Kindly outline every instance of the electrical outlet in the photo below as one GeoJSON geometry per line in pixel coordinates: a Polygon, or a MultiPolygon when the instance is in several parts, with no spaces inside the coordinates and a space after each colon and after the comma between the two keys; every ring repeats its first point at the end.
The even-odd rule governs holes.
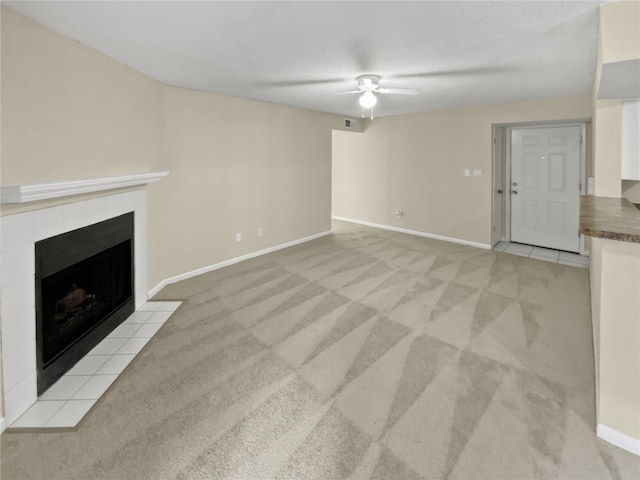
{"type": "Polygon", "coordinates": [[[263,229],[264,228],[260,227],[257,229],[257,233],[258,237],[262,237],[263,235],[263,229]]]}
{"type": "Polygon", "coordinates": [[[469,177],[471,174],[470,169],[464,169],[464,175],[465,177],[469,177]]]}
{"type": "Polygon", "coordinates": [[[474,169],[476,170],[473,170],[473,175],[474,177],[478,177],[481,176],[482,172],[482,171],[478,169],[474,169]]]}
{"type": "Polygon", "coordinates": [[[237,243],[241,242],[242,236],[241,238],[241,233],[236,233],[235,236],[235,242],[237,243]]]}
{"type": "Polygon", "coordinates": [[[396,210],[395,212],[395,216],[398,217],[402,217],[402,216],[404,212],[401,210],[396,210]]]}

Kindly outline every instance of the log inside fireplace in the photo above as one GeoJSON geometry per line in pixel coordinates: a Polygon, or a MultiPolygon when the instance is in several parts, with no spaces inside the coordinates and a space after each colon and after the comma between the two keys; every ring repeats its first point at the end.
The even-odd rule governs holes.
{"type": "Polygon", "coordinates": [[[105,221],[40,241],[35,244],[35,261],[37,378],[38,396],[44,392],[121,323],[134,312],[134,213],[128,213],[105,221]]]}

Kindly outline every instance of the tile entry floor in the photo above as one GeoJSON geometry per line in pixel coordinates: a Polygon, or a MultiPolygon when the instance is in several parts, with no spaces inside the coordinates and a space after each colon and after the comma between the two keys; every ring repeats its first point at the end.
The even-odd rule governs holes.
{"type": "Polygon", "coordinates": [[[182,303],[178,301],[172,302],[148,302],[130,316],[45,392],[38,399],[26,412],[7,428],[11,429],[29,429],[72,428],[76,426],[148,342],[182,303]]]}
{"type": "Polygon", "coordinates": [[[545,248],[517,243],[511,242],[504,242],[500,241],[494,246],[493,250],[536,259],[573,266],[584,268],[589,268],[589,258],[588,256],[545,248]]]}

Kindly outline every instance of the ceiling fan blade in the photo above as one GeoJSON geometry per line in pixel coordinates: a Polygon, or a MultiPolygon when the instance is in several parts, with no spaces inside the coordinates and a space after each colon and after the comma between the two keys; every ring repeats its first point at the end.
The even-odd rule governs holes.
{"type": "Polygon", "coordinates": [[[385,94],[392,94],[413,95],[417,95],[421,92],[420,91],[415,89],[408,89],[386,88],[378,88],[377,92],[385,94]]]}
{"type": "Polygon", "coordinates": [[[361,90],[352,90],[354,91],[349,91],[335,92],[323,94],[320,96],[331,96],[335,95],[352,94],[361,93],[361,90]]]}
{"type": "Polygon", "coordinates": [[[483,75],[487,75],[502,74],[514,72],[521,70],[519,67],[513,66],[485,66],[481,67],[463,67],[412,73],[404,74],[396,74],[390,77],[391,79],[396,78],[422,78],[435,77],[458,76],[483,75]]]}
{"type": "Polygon", "coordinates": [[[303,78],[299,79],[262,79],[254,81],[254,83],[261,86],[274,87],[291,87],[326,84],[344,82],[344,78],[330,78],[320,79],[303,78]]]}

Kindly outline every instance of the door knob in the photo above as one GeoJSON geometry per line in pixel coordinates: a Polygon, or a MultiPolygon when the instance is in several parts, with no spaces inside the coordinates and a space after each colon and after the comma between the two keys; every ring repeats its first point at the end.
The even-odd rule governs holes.
{"type": "Polygon", "coordinates": [[[512,190],[512,194],[518,194],[518,191],[516,190],[512,190]]]}
{"type": "Polygon", "coordinates": [[[518,183],[517,182],[513,182],[512,184],[514,187],[518,185],[518,183]]]}
{"type": "Polygon", "coordinates": [[[500,194],[504,193],[503,192],[503,190],[501,189],[497,189],[497,193],[500,194]]]}

